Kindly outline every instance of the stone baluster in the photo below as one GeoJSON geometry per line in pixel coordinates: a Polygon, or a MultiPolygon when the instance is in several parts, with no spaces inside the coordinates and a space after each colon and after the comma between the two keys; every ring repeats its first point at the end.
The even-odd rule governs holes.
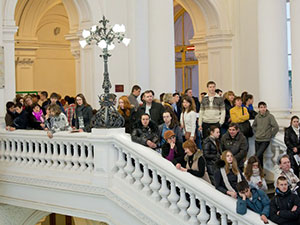
{"type": "Polygon", "coordinates": [[[21,160],[21,164],[26,165],[28,162],[28,146],[26,141],[24,140],[22,140],[21,143],[21,152],[20,156],[21,160]]]}
{"type": "Polygon", "coordinates": [[[72,168],[72,162],[71,164],[72,160],[71,149],[71,145],[69,141],[67,144],[66,142],[67,153],[65,157],[66,165],[66,167],[65,168],[69,170],[72,168]]]}
{"type": "Polygon", "coordinates": [[[65,144],[62,142],[60,142],[58,146],[59,146],[59,151],[60,149],[59,153],[58,158],[59,165],[58,168],[61,169],[65,168],[65,155],[66,157],[65,150],[65,144]]]}
{"type": "Polygon", "coordinates": [[[53,163],[52,166],[53,168],[57,168],[59,166],[58,159],[58,144],[57,142],[53,142],[53,153],[51,158],[53,163]]]}
{"type": "Polygon", "coordinates": [[[76,170],[79,169],[80,165],[79,167],[79,155],[78,151],[79,151],[78,147],[79,147],[78,143],[75,143],[71,146],[73,146],[73,151],[74,151],[72,159],[72,161],[74,165],[72,168],[72,170],[76,170]]]}
{"type": "Polygon", "coordinates": [[[273,166],[277,164],[277,160],[283,149],[278,145],[275,144],[272,146],[273,154],[274,155],[272,159],[273,165],[273,166]]]}
{"type": "Polygon", "coordinates": [[[4,140],[2,139],[0,139],[0,161],[4,161],[5,159],[5,147],[4,140]]]}
{"type": "Polygon", "coordinates": [[[272,147],[270,144],[264,154],[264,158],[265,160],[264,164],[264,168],[269,169],[269,171],[271,171],[275,168],[272,167],[274,166],[272,161],[273,155],[271,148],[272,147]]]}
{"type": "Polygon", "coordinates": [[[141,170],[140,167],[139,159],[134,159],[135,163],[135,167],[134,171],[132,175],[134,177],[135,181],[133,185],[139,190],[141,190],[143,186],[143,184],[141,182],[141,178],[143,175],[141,170]]]}
{"type": "Polygon", "coordinates": [[[195,196],[193,193],[190,193],[190,205],[188,209],[187,208],[187,212],[190,216],[189,222],[188,220],[189,225],[197,225],[199,224],[197,218],[197,216],[200,210],[199,209],[196,205],[196,201],[195,196]]]}
{"type": "Polygon", "coordinates": [[[46,165],[47,167],[51,167],[53,163],[52,158],[52,148],[54,145],[52,144],[48,141],[47,140],[46,147],[47,145],[45,159],[47,161],[46,165]]]}
{"type": "Polygon", "coordinates": [[[176,189],[175,182],[173,181],[171,181],[171,187],[170,196],[169,194],[168,199],[171,204],[169,208],[171,211],[172,212],[176,214],[179,212],[179,207],[178,209],[177,203],[179,199],[179,197],[177,193],[176,194],[176,189]]]}
{"type": "Polygon", "coordinates": [[[93,145],[89,143],[88,146],[88,154],[87,159],[86,159],[89,171],[92,172],[94,168],[94,164],[93,151],[93,145]]]}
{"type": "Polygon", "coordinates": [[[9,153],[10,157],[7,157],[6,161],[10,161],[9,158],[11,158],[11,162],[16,162],[17,157],[16,159],[17,150],[16,147],[17,149],[17,141],[13,140],[11,142],[10,140],[11,148],[11,149],[9,153]]]}
{"type": "Polygon", "coordinates": [[[142,164],[144,168],[142,180],[141,178],[141,182],[143,183],[143,187],[142,192],[146,194],[146,195],[150,195],[151,193],[151,191],[150,186],[149,186],[152,180],[149,174],[148,164],[144,163],[145,164],[142,164]]]}
{"type": "Polygon", "coordinates": [[[189,217],[189,215],[187,213],[187,207],[189,206],[189,202],[186,199],[186,195],[184,187],[180,186],[180,199],[177,204],[177,205],[180,209],[179,216],[185,221],[187,221],[189,217]]]}
{"type": "Polygon", "coordinates": [[[227,225],[227,216],[225,212],[220,211],[221,217],[221,225],[227,225]]]}
{"type": "Polygon", "coordinates": [[[156,170],[155,169],[151,170],[153,171],[152,177],[153,175],[152,181],[150,185],[150,189],[152,190],[152,194],[151,197],[154,201],[159,202],[161,198],[159,192],[158,192],[161,186],[158,180],[158,175],[156,170]]]}
{"type": "Polygon", "coordinates": [[[237,220],[233,220],[232,223],[232,225],[238,225],[238,221],[237,220]]]}
{"type": "Polygon", "coordinates": [[[201,224],[201,225],[204,224],[202,225],[207,225],[207,222],[209,218],[209,214],[207,213],[206,206],[206,201],[202,199],[199,199],[200,203],[200,212],[198,216],[197,217],[201,224]]]}
{"type": "Polygon", "coordinates": [[[16,160],[17,158],[16,163],[21,163],[22,162],[21,157],[22,152],[21,145],[21,141],[20,140],[16,140],[17,142],[17,149],[15,154],[16,160]]]}
{"type": "Polygon", "coordinates": [[[163,206],[167,208],[170,204],[167,198],[170,192],[169,188],[167,186],[166,176],[165,175],[161,175],[162,181],[161,189],[159,191],[160,197],[161,195],[161,200],[160,202],[163,206]]]}
{"type": "MultiPolygon", "coordinates": [[[[218,219],[217,218],[216,208],[214,206],[210,206],[210,219],[208,223],[206,224],[211,225],[220,225],[220,223],[218,219]]],[[[202,211],[202,204],[201,206],[201,213],[202,211]]],[[[209,216],[207,213],[208,217],[209,217],[209,216]]],[[[199,218],[200,222],[201,222],[201,221],[199,218]]],[[[205,210],[206,212],[206,209],[205,210]]]]}
{"type": "Polygon", "coordinates": [[[42,146],[41,142],[35,141],[34,140],[35,150],[32,155],[32,158],[31,156],[33,163],[31,163],[35,166],[37,166],[41,164],[41,161],[40,156],[41,152],[40,152],[42,147],[41,144],[42,146]]]}
{"type": "Polygon", "coordinates": [[[40,143],[41,149],[41,151],[38,157],[39,157],[40,161],[40,166],[44,167],[46,165],[45,154],[46,156],[45,149],[45,144],[42,140],[40,143]]]}
{"type": "MultiPolygon", "coordinates": [[[[34,161],[33,160],[34,154],[38,153],[36,154],[38,154],[39,150],[39,147],[37,142],[35,140],[34,144],[33,141],[29,140],[28,143],[28,154],[27,152],[28,165],[31,165],[29,166],[33,165],[34,161]],[[33,151],[34,148],[34,153],[33,151]]],[[[39,162],[39,159],[37,158],[34,159],[38,162],[39,162]]],[[[25,144],[27,144],[26,142],[25,144]]]]}
{"type": "Polygon", "coordinates": [[[132,164],[132,160],[131,155],[130,153],[126,153],[127,158],[126,167],[125,165],[124,170],[126,173],[127,174],[125,179],[131,184],[134,182],[134,178],[133,178],[132,174],[134,170],[134,168],[132,164]]]}
{"type": "Polygon", "coordinates": [[[7,140],[3,139],[2,145],[1,148],[3,148],[4,152],[4,156],[3,161],[8,162],[11,160],[10,156],[11,150],[12,152],[11,143],[13,143],[7,140]]]}
{"type": "Polygon", "coordinates": [[[80,156],[79,158],[80,166],[79,170],[81,171],[85,171],[87,169],[86,162],[86,158],[85,145],[84,143],[80,143],[80,156]]]}
{"type": "Polygon", "coordinates": [[[124,170],[125,164],[126,166],[126,160],[125,162],[124,155],[122,149],[117,146],[114,147],[117,148],[118,152],[118,159],[116,163],[117,169],[118,167],[117,175],[122,178],[123,178],[127,175],[126,174],[124,170]]]}

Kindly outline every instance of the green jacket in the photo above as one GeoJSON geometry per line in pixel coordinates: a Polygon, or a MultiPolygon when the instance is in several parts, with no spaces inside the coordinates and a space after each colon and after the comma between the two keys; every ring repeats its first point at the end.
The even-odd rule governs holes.
{"type": "Polygon", "coordinates": [[[279,130],[279,127],[273,115],[267,110],[265,114],[263,115],[259,113],[256,116],[252,126],[253,130],[255,133],[256,142],[257,141],[269,141],[276,135],[279,130]]]}

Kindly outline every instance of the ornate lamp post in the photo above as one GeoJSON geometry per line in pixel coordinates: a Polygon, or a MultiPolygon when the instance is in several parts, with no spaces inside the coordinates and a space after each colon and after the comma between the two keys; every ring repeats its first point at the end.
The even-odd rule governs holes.
{"type": "Polygon", "coordinates": [[[115,94],[109,93],[112,86],[109,78],[108,67],[108,58],[112,55],[108,52],[115,48],[114,42],[122,42],[126,47],[130,43],[130,39],[125,38],[125,26],[123,25],[116,24],[112,27],[108,25],[109,21],[103,16],[102,20],[98,21],[100,25],[96,25],[92,26],[89,30],[83,30],[82,34],[83,40],[79,41],[82,48],[83,48],[87,45],[95,44],[102,49],[102,53],[99,57],[103,57],[104,63],[104,77],[102,87],[105,93],[99,96],[100,109],[92,120],[93,127],[100,128],[108,128],[119,127],[123,126],[124,122],[123,118],[116,110],[114,106],[115,94]]]}

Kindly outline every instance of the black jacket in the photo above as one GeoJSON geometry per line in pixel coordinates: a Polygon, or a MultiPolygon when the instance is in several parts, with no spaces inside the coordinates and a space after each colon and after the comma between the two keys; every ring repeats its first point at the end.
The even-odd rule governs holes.
{"type": "Polygon", "coordinates": [[[15,127],[17,129],[27,129],[28,125],[28,114],[26,110],[21,110],[23,111],[19,114],[16,115],[18,116],[14,119],[13,123],[13,127],[15,127]]]}
{"type": "MultiPolygon", "coordinates": [[[[175,145],[174,158],[171,162],[175,165],[178,163],[180,163],[182,166],[185,165],[184,156],[185,155],[184,151],[182,147],[182,143],[180,142],[176,142],[175,145]]],[[[169,154],[170,150],[170,144],[166,142],[166,143],[163,144],[162,149],[162,155],[165,159],[169,154]]]]}
{"type": "Polygon", "coordinates": [[[215,165],[216,161],[220,159],[220,153],[221,155],[219,142],[217,139],[215,143],[212,138],[209,135],[203,142],[203,155],[206,161],[207,165],[215,165]]]}
{"type": "Polygon", "coordinates": [[[119,109],[118,110],[119,113],[121,114],[125,121],[124,125],[125,129],[125,132],[130,134],[131,133],[134,120],[135,112],[135,108],[131,108],[130,111],[130,113],[127,117],[125,110],[119,109]]]}
{"type": "Polygon", "coordinates": [[[131,136],[132,141],[136,142],[145,146],[149,146],[147,144],[148,139],[158,145],[159,141],[158,128],[156,124],[152,121],[150,121],[148,126],[146,127],[143,126],[140,120],[138,122],[134,124],[131,136]]]}
{"type": "MultiPolygon", "coordinates": [[[[149,109],[150,115],[151,120],[155,122],[158,125],[162,124],[164,121],[162,116],[165,109],[162,104],[158,103],[157,103],[153,101],[152,104],[150,111],[149,109]]],[[[140,120],[142,114],[144,114],[146,109],[146,103],[145,103],[139,107],[136,113],[136,117],[135,115],[136,121],[140,120]]]]}
{"type": "Polygon", "coordinates": [[[278,189],[276,189],[276,194],[274,198],[272,200],[270,204],[270,219],[274,222],[280,225],[299,225],[300,223],[300,200],[298,196],[294,194],[289,190],[288,191],[284,193],[282,192],[278,189]],[[292,209],[295,204],[297,206],[297,210],[292,212],[291,209],[292,209]],[[278,210],[279,211],[279,215],[277,215],[278,210]]]}
{"type": "Polygon", "coordinates": [[[231,136],[228,131],[222,136],[221,141],[221,147],[222,151],[229,150],[230,150],[236,159],[239,167],[242,168],[248,151],[248,143],[246,137],[240,132],[238,132],[236,136],[233,139],[231,136]]]}
{"type": "Polygon", "coordinates": [[[287,153],[291,156],[295,154],[299,154],[300,152],[300,143],[298,138],[295,132],[292,127],[293,126],[289,126],[289,127],[285,129],[284,140],[285,143],[287,147],[287,153]],[[294,147],[297,147],[298,151],[297,153],[294,153],[293,150],[294,147]]]}
{"type": "MultiPolygon", "coordinates": [[[[225,166],[225,162],[222,160],[218,160],[216,163],[216,167],[219,169],[215,172],[214,176],[215,184],[215,188],[225,194],[228,190],[225,185],[220,169],[225,166]]],[[[227,174],[228,180],[232,188],[237,192],[236,186],[238,182],[238,176],[233,173],[231,169],[230,168],[230,172],[227,174]]],[[[242,181],[243,180],[245,180],[245,179],[241,172],[240,172],[242,181]]]]}
{"type": "Polygon", "coordinates": [[[91,120],[93,116],[93,114],[91,106],[87,105],[86,106],[82,105],[83,106],[76,106],[74,116],[73,114],[74,122],[74,126],[78,129],[80,128],[79,125],[79,118],[82,117],[83,119],[84,124],[84,128],[82,128],[85,132],[90,132],[91,130],[91,120]]]}
{"type": "Polygon", "coordinates": [[[234,106],[230,104],[229,100],[225,99],[224,98],[225,110],[226,112],[225,116],[225,120],[222,126],[223,128],[227,130],[229,126],[230,122],[227,121],[230,119],[230,109],[234,106]]]}
{"type": "Polygon", "coordinates": [[[16,117],[16,113],[13,113],[8,110],[7,111],[7,112],[5,116],[5,122],[6,126],[13,126],[13,122],[16,117]]]}

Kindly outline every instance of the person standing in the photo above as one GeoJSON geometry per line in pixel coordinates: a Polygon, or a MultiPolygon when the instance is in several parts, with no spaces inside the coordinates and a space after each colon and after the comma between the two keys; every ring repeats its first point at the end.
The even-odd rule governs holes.
{"type": "Polygon", "coordinates": [[[75,128],[77,129],[81,132],[91,132],[91,120],[93,116],[92,110],[91,106],[87,103],[85,98],[83,94],[78,94],[75,99],[76,99],[76,106],[74,116],[75,128]]]}
{"type": "Polygon", "coordinates": [[[216,83],[214,81],[210,81],[207,83],[208,93],[202,100],[199,114],[199,118],[198,122],[199,126],[199,130],[202,131],[203,138],[205,138],[209,135],[208,132],[208,128],[213,125],[219,127],[224,123],[225,117],[225,107],[223,98],[218,95],[215,91],[216,87],[216,83]]]}
{"type": "Polygon", "coordinates": [[[255,133],[255,149],[256,155],[260,161],[261,166],[263,167],[263,156],[265,151],[268,147],[272,138],[276,135],[279,130],[279,127],[276,121],[274,116],[267,110],[267,104],[264,102],[259,102],[258,105],[259,112],[256,116],[252,126],[253,130],[255,133]]]}
{"type": "Polygon", "coordinates": [[[137,85],[134,85],[132,88],[131,94],[128,97],[128,99],[131,105],[134,107],[134,108],[136,112],[139,106],[138,100],[137,99],[141,92],[141,87],[137,85]]]}
{"type": "Polygon", "coordinates": [[[181,126],[183,129],[183,134],[185,138],[185,140],[192,139],[190,140],[195,140],[196,122],[197,116],[195,111],[195,107],[193,101],[190,97],[186,96],[184,98],[183,96],[182,107],[183,105],[180,122],[181,126]]]}

